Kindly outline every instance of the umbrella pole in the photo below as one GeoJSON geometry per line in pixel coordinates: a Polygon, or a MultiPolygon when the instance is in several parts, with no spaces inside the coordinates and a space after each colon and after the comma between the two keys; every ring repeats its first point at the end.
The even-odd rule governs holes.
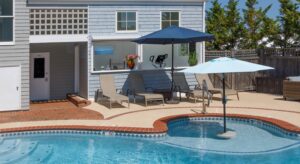
{"type": "Polygon", "coordinates": [[[171,101],[173,101],[173,89],[174,85],[173,87],[174,83],[174,43],[172,43],[172,55],[171,70],[171,101]]]}
{"type": "Polygon", "coordinates": [[[223,72],[222,76],[222,80],[223,90],[222,98],[223,108],[223,115],[224,129],[224,133],[226,133],[226,101],[225,86],[225,75],[223,72]]]}

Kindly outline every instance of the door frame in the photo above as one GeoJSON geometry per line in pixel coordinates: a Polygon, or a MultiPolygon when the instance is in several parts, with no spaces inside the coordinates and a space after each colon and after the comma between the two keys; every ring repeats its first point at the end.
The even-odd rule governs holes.
{"type": "Polygon", "coordinates": [[[13,109],[9,109],[3,110],[1,111],[11,111],[22,110],[22,66],[20,65],[0,65],[0,68],[10,67],[14,67],[19,69],[18,72],[19,73],[18,76],[18,96],[19,102],[17,107],[13,109]]]}
{"type": "MultiPolygon", "coordinates": [[[[32,75],[34,70],[33,59],[36,55],[42,54],[46,56],[45,58],[46,60],[44,61],[48,61],[48,64],[45,63],[45,67],[48,67],[48,84],[47,89],[48,87],[48,93],[47,98],[49,101],[50,97],[50,77],[51,79],[50,74],[50,52],[33,52],[35,53],[30,53],[30,88],[31,86],[31,80],[33,79],[32,75]]],[[[30,98],[31,100],[31,97],[30,98]]]]}

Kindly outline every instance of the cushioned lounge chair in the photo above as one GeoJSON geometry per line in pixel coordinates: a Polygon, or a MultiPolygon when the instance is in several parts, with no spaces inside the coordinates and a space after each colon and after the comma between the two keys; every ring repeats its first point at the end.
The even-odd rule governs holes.
{"type": "MultiPolygon", "coordinates": [[[[215,94],[222,94],[223,92],[221,88],[215,88],[212,83],[208,75],[206,74],[195,74],[196,79],[199,85],[203,85],[203,83],[205,87],[205,84],[208,90],[212,95],[213,96],[215,94]]],[[[236,95],[238,100],[239,100],[239,98],[238,91],[237,91],[233,89],[226,89],[225,92],[226,96],[232,95],[236,95]]]]}
{"type": "Polygon", "coordinates": [[[121,104],[124,102],[127,102],[128,104],[128,109],[130,106],[129,98],[128,97],[121,94],[117,93],[117,89],[115,87],[114,83],[114,79],[113,75],[106,74],[104,75],[100,75],[100,82],[101,90],[100,88],[97,92],[96,100],[104,101],[109,101],[109,108],[113,107],[112,106],[112,103],[115,102],[121,104]]]}
{"type": "Polygon", "coordinates": [[[144,98],[145,104],[146,107],[148,105],[148,101],[153,101],[160,100],[164,105],[164,98],[162,94],[152,93],[153,89],[149,88],[147,88],[144,86],[144,82],[143,77],[139,74],[130,74],[128,75],[129,83],[129,87],[128,94],[132,94],[134,97],[134,104],[136,101],[136,96],[140,96],[144,98]]]}
{"type": "Polygon", "coordinates": [[[187,98],[189,99],[190,96],[194,95],[193,90],[190,89],[190,86],[187,81],[185,77],[185,74],[181,73],[175,73],[173,78],[174,84],[174,90],[180,93],[179,96],[180,94],[180,101],[181,99],[181,93],[185,93],[187,98]]]}
{"type": "Polygon", "coordinates": [[[193,97],[196,104],[197,99],[199,99],[203,98],[208,99],[208,105],[210,104],[211,98],[212,97],[211,93],[208,92],[207,87],[206,88],[199,85],[193,86],[189,85],[186,79],[185,74],[181,73],[177,73],[175,74],[174,75],[174,79],[175,91],[178,91],[180,94],[180,101],[181,99],[181,93],[185,93],[188,99],[190,98],[188,97],[193,97]],[[194,88],[194,90],[190,89],[193,88],[194,88]],[[204,94],[203,92],[204,90],[204,94]]]}

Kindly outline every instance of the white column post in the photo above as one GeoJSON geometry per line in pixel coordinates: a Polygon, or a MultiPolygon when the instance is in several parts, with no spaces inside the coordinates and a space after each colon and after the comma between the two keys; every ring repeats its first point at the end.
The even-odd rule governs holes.
{"type": "Polygon", "coordinates": [[[74,61],[74,92],[77,93],[79,92],[79,76],[80,66],[79,62],[80,54],[80,47],[79,45],[75,45],[74,61]]]}
{"type": "Polygon", "coordinates": [[[138,64],[137,69],[142,69],[143,55],[143,45],[141,44],[137,44],[137,48],[138,60],[138,64]]]}

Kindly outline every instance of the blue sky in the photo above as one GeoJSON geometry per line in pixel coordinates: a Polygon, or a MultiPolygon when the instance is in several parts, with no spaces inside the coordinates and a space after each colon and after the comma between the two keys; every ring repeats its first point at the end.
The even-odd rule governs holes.
{"type": "MultiPolygon", "coordinates": [[[[271,4],[272,4],[272,8],[269,10],[268,14],[270,17],[275,19],[279,14],[280,2],[279,4],[278,0],[258,0],[258,2],[259,2],[257,6],[258,8],[260,7],[264,8],[271,4]]],[[[245,9],[245,4],[246,0],[239,0],[239,8],[241,11],[244,7],[245,9]]],[[[228,2],[228,0],[219,0],[219,1],[222,5],[226,5],[228,2]]],[[[208,10],[211,6],[211,1],[213,0],[208,0],[207,3],[207,8],[208,10]]]]}

